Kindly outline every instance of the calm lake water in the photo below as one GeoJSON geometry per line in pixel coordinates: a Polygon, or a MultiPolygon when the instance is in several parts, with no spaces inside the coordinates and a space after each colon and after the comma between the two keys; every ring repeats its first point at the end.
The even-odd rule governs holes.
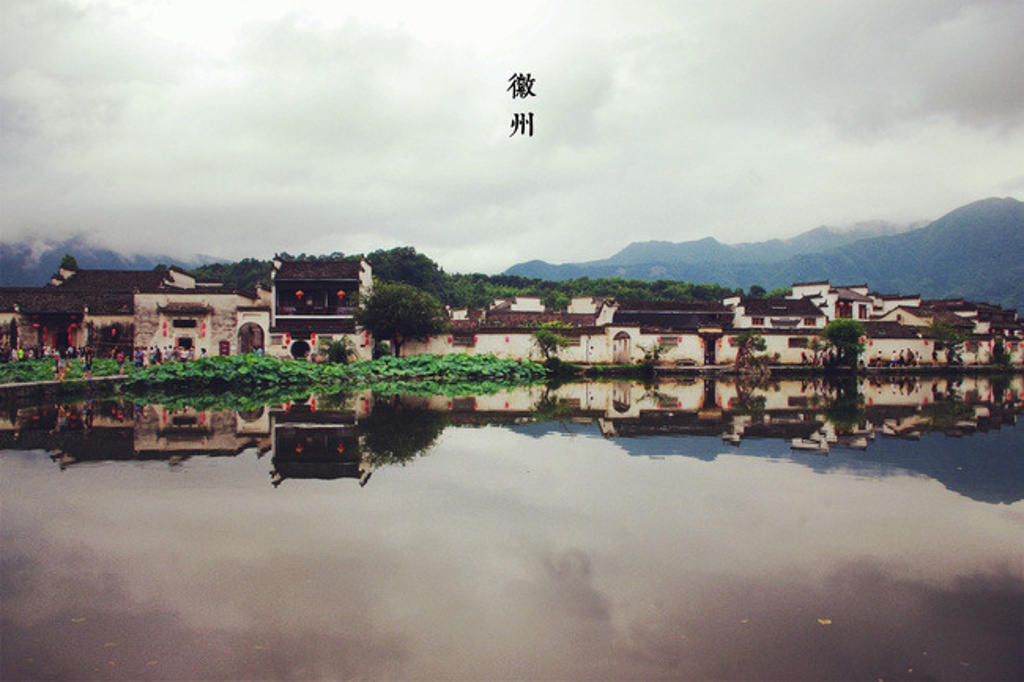
{"type": "Polygon", "coordinates": [[[115,679],[1016,680],[1024,678],[1024,429],[1018,423],[1024,386],[1017,376],[1010,381],[915,379],[832,388],[793,381],[750,390],[725,382],[575,384],[453,399],[359,395],[343,400],[322,398],[239,413],[96,401],[86,405],[10,407],[0,417],[2,679],[115,679]]]}

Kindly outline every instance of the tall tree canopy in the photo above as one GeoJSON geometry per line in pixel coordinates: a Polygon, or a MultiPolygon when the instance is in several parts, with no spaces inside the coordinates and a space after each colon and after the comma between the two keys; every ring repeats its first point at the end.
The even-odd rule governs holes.
{"type": "Polygon", "coordinates": [[[824,336],[830,347],[834,350],[836,355],[834,364],[851,367],[857,367],[859,357],[865,348],[863,339],[865,332],[864,326],[856,320],[844,318],[832,320],[824,327],[824,336]]]}
{"type": "Polygon", "coordinates": [[[375,278],[390,283],[406,283],[424,291],[439,299],[443,299],[446,287],[446,276],[438,264],[427,256],[417,252],[415,248],[407,246],[384,250],[377,250],[365,256],[372,269],[375,278]]]}
{"type": "Polygon", "coordinates": [[[357,321],[379,339],[388,339],[396,357],[400,354],[401,344],[408,339],[425,340],[429,336],[446,331],[448,325],[446,313],[435,297],[409,284],[401,283],[376,282],[373,291],[357,314],[357,321]]]}

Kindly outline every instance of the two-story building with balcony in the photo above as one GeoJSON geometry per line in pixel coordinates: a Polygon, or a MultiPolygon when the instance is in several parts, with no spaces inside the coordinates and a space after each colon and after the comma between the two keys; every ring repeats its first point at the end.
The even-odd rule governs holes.
{"type": "Polygon", "coordinates": [[[348,339],[360,359],[369,359],[372,355],[372,339],[357,327],[355,314],[361,302],[372,291],[372,271],[368,262],[362,259],[314,261],[291,261],[274,258],[272,274],[272,300],[269,353],[283,357],[305,358],[321,343],[348,339]]]}

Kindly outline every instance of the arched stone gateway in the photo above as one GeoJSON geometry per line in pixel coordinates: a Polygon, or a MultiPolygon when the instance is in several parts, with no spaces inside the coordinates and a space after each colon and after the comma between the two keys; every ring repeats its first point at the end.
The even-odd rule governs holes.
{"type": "Polygon", "coordinates": [[[311,349],[310,344],[306,341],[302,340],[298,340],[292,343],[290,351],[293,358],[300,359],[305,358],[309,353],[311,349]]]}
{"type": "Polygon", "coordinates": [[[631,337],[626,331],[621,331],[613,337],[612,350],[613,362],[617,364],[627,364],[631,362],[631,337]]]}
{"type": "Polygon", "coordinates": [[[262,328],[256,323],[250,322],[242,325],[238,332],[238,348],[240,353],[247,353],[255,351],[264,347],[264,333],[262,328]]]}

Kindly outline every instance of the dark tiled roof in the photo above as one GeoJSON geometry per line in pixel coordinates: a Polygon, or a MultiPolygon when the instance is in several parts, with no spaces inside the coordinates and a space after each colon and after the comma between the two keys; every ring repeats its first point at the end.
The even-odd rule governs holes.
{"type": "Polygon", "coordinates": [[[725,314],[692,312],[630,311],[620,311],[615,312],[612,324],[617,326],[624,325],[629,326],[638,325],[646,328],[672,330],[696,330],[703,327],[716,327],[731,326],[731,313],[725,314]]]}
{"type": "Polygon", "coordinates": [[[838,293],[838,299],[844,301],[867,302],[874,302],[871,298],[847,288],[838,287],[834,290],[838,293]]]}
{"type": "Polygon", "coordinates": [[[271,333],[288,333],[292,334],[303,333],[332,334],[341,333],[355,333],[355,320],[351,318],[328,318],[326,319],[278,319],[270,329],[271,333]]]}
{"type": "Polygon", "coordinates": [[[13,312],[16,305],[23,314],[40,314],[55,313],[60,314],[83,313],[87,307],[90,315],[102,314],[111,315],[122,314],[131,315],[134,310],[134,301],[132,293],[65,290],[61,287],[45,287],[41,288],[0,288],[0,312],[13,312]]]}
{"type": "Polygon", "coordinates": [[[192,315],[203,315],[211,313],[214,308],[197,303],[177,302],[173,302],[163,306],[158,306],[158,311],[171,314],[192,315]]]}
{"type": "Polygon", "coordinates": [[[276,280],[359,280],[362,264],[357,260],[346,260],[344,261],[284,261],[273,275],[276,280]]]}
{"type": "MultiPolygon", "coordinates": [[[[466,335],[470,333],[485,335],[506,335],[532,333],[534,328],[515,326],[481,326],[474,328],[467,326],[457,326],[453,324],[451,332],[456,335],[466,335]]],[[[578,338],[585,335],[603,335],[605,331],[604,327],[592,326],[583,326],[554,330],[559,334],[568,338],[578,338]]]]}
{"type": "Polygon", "coordinates": [[[799,299],[742,299],[739,304],[743,306],[746,316],[769,317],[824,317],[824,313],[807,298],[799,299]]]}
{"type": "Polygon", "coordinates": [[[82,291],[119,292],[155,292],[164,289],[170,281],[169,277],[163,272],[151,270],[79,270],[57,285],[49,285],[54,288],[82,291]]]}
{"type": "Polygon", "coordinates": [[[973,328],[974,324],[972,321],[960,316],[955,313],[945,310],[928,307],[922,305],[921,307],[899,306],[895,310],[904,310],[914,315],[924,318],[932,318],[932,319],[953,327],[973,328]]]}
{"type": "Polygon", "coordinates": [[[504,310],[493,309],[487,312],[485,324],[490,325],[519,326],[529,326],[538,325],[550,322],[560,322],[572,326],[592,326],[595,322],[597,316],[590,314],[573,314],[558,312],[516,312],[504,310]]]}
{"type": "Polygon", "coordinates": [[[618,304],[618,312],[630,312],[651,311],[662,312],[731,313],[731,311],[719,301],[623,301],[618,304]]]}
{"type": "Polygon", "coordinates": [[[868,321],[866,322],[861,322],[865,330],[867,337],[874,339],[911,339],[920,338],[918,331],[911,327],[896,322],[878,321],[868,321]]]}
{"type": "Polygon", "coordinates": [[[873,295],[883,300],[893,300],[916,299],[920,299],[920,294],[877,294],[877,293],[873,295]]]}

